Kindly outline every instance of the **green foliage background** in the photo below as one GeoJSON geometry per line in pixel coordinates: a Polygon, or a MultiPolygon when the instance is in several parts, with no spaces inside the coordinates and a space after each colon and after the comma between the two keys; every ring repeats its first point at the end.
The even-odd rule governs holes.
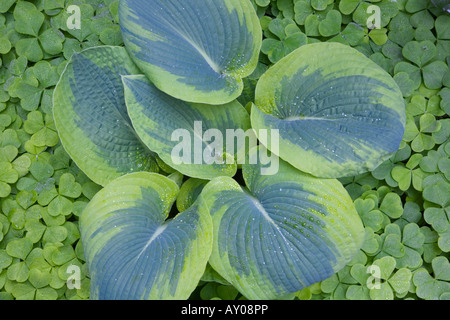
{"type": "MultiPolygon", "coordinates": [[[[372,172],[341,180],[353,199],[366,228],[366,239],[358,255],[342,270],[328,279],[299,292],[295,299],[450,299],[450,145],[448,141],[450,130],[450,15],[426,0],[251,0],[256,9],[265,35],[258,69],[245,80],[245,89],[239,100],[244,105],[252,100],[257,79],[271,65],[300,46],[319,41],[334,41],[344,43],[359,50],[391,74],[399,85],[405,98],[408,121],[405,136],[398,152],[372,172]],[[366,22],[370,15],[367,11],[370,5],[377,5],[381,12],[381,29],[367,29],[366,22]],[[367,269],[377,265],[381,271],[379,288],[370,290],[371,274],[367,269]]],[[[52,117],[52,92],[66,63],[73,53],[92,46],[123,44],[118,19],[118,0],[39,0],[33,1],[1,0],[0,6],[0,299],[89,299],[89,277],[85,264],[78,226],[78,218],[84,207],[100,188],[78,169],[61,146],[52,117]],[[81,30],[70,30],[65,23],[70,16],[66,9],[71,5],[79,5],[82,15],[81,30]],[[81,289],[68,289],[69,265],[77,265],[81,271],[81,289]]],[[[191,299],[244,299],[239,293],[216,274],[207,272],[191,299]]]]}

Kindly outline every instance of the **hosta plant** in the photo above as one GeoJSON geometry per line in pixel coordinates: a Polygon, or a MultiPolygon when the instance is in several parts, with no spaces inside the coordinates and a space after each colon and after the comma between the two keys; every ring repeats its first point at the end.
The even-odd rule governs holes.
{"type": "MultiPolygon", "coordinates": [[[[398,149],[404,133],[406,119],[402,91],[388,73],[355,49],[336,43],[307,44],[293,51],[263,74],[257,84],[253,103],[245,107],[236,100],[243,92],[244,80],[257,70],[262,40],[260,20],[249,0],[190,1],[124,0],[119,5],[120,24],[125,46],[103,46],[87,49],[73,55],[61,76],[53,95],[53,112],[55,125],[63,145],[76,164],[90,179],[104,187],[92,199],[81,215],[80,224],[82,242],[91,279],[91,297],[95,299],[187,299],[206,272],[215,272],[248,299],[273,299],[292,298],[294,293],[330,277],[341,269],[358,253],[365,236],[364,228],[352,200],[338,178],[370,171],[393,155],[398,149]],[[234,149],[214,149],[212,162],[185,163],[173,157],[175,131],[182,129],[190,135],[202,152],[211,150],[211,137],[200,136],[194,125],[200,122],[202,131],[210,129],[225,137],[227,130],[254,131],[261,143],[251,149],[247,143],[237,144],[234,149]],[[279,164],[275,173],[263,174],[268,154],[279,164]],[[279,142],[261,137],[262,130],[279,132],[279,142]],[[237,160],[243,151],[247,154],[243,164],[237,160]]],[[[197,159],[199,150],[193,149],[182,157],[197,159]]]]}

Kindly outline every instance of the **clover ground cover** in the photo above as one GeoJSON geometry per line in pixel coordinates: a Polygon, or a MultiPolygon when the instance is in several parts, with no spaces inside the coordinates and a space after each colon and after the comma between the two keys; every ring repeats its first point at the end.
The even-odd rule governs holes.
{"type": "MultiPolygon", "coordinates": [[[[229,121],[262,126],[283,125],[287,133],[284,138],[292,136],[291,117],[309,117],[298,113],[286,99],[289,85],[277,89],[285,93],[281,102],[276,93],[272,110],[262,110],[270,91],[261,89],[270,75],[270,68],[298,49],[307,51],[312,43],[322,47],[321,52],[340,46],[360,52],[361,65],[380,68],[393,79],[374,77],[396,90],[405,107],[405,118],[393,115],[392,132],[404,132],[396,146],[386,151],[386,159],[371,151],[366,156],[382,160],[379,164],[368,160],[367,172],[356,172],[354,164],[344,167],[352,174],[337,176],[354,207],[354,217],[361,220],[361,245],[336,271],[325,267],[319,282],[312,276],[311,285],[285,298],[293,299],[448,299],[450,290],[449,252],[450,248],[449,206],[449,164],[450,48],[450,20],[445,1],[380,1],[252,0],[245,3],[243,11],[230,18],[229,31],[242,23],[243,12],[254,10],[253,19],[246,20],[244,36],[258,36],[260,26],[262,35],[261,52],[255,56],[256,41],[240,42],[238,64],[226,71],[225,83],[233,84],[224,90],[212,86],[206,73],[195,79],[188,77],[182,61],[169,73],[161,71],[161,62],[135,53],[136,64],[163,90],[167,85],[163,82],[174,75],[187,77],[176,91],[189,103],[225,103],[236,98],[243,110],[252,111],[252,117],[261,113],[258,119],[248,119],[246,114],[229,121]],[[380,28],[368,29],[366,25],[369,5],[379,6],[381,14],[380,28]],[[380,267],[379,288],[369,286],[374,275],[366,271],[373,266],[380,267]],[[194,86],[203,87],[202,94],[186,93],[194,86]],[[237,66],[244,61],[249,65],[241,70],[237,66]],[[217,96],[203,93],[218,89],[217,96]]],[[[54,91],[60,77],[78,61],[91,62],[92,71],[102,62],[85,56],[100,46],[121,47],[108,56],[128,59],[123,46],[143,42],[134,34],[122,33],[120,28],[119,1],[77,0],[27,1],[6,0],[0,4],[0,85],[0,189],[1,203],[0,226],[0,298],[5,299],[95,299],[100,289],[108,287],[94,271],[102,265],[88,266],[96,258],[95,249],[84,248],[81,239],[82,213],[111,190],[103,188],[106,181],[130,171],[158,170],[169,178],[158,178],[145,199],[151,199],[157,184],[169,203],[179,188],[176,205],[185,226],[200,225],[206,230],[213,225],[231,230],[232,220],[218,226],[218,217],[226,216],[218,203],[210,222],[199,203],[197,212],[188,211],[206,183],[198,177],[184,179],[157,156],[135,141],[135,148],[123,151],[127,159],[137,159],[130,168],[122,161],[110,162],[112,168],[106,176],[97,169],[109,169],[102,164],[97,166],[93,155],[84,167],[69,147],[54,112],[54,91]],[[81,29],[70,29],[66,23],[72,14],[66,10],[71,4],[79,7],[81,15],[81,29]],[[72,288],[70,266],[78,266],[80,286],[72,288]]],[[[209,265],[195,267],[188,272],[201,280],[192,284],[181,271],[179,290],[174,280],[170,291],[149,292],[149,297],[179,297],[197,299],[214,299],[275,298],[279,292],[296,290],[295,281],[283,283],[283,289],[271,289],[270,281],[260,288],[258,277],[272,278],[281,274],[278,268],[268,269],[259,275],[255,262],[261,261],[259,253],[254,253],[254,260],[247,264],[231,259],[224,261],[222,252],[233,253],[233,243],[228,241],[229,248],[216,246],[209,265]],[[253,269],[253,275],[236,280],[243,272],[236,267],[253,269]]],[[[236,167],[227,173],[243,185],[261,202],[265,200],[258,195],[258,187],[274,185],[289,190],[289,197],[309,190],[283,181],[263,179],[250,169],[236,167]]],[[[221,178],[208,187],[204,195],[208,203],[214,203],[218,192],[246,199],[237,188],[231,178],[221,178]]],[[[206,259],[209,241],[185,231],[191,262],[206,259]]],[[[95,131],[96,127],[87,125],[82,113],[69,117],[80,135],[95,131]]],[[[311,157],[315,159],[333,146],[326,134],[330,128],[313,125],[326,139],[311,157]]],[[[136,139],[128,124],[121,122],[108,129],[121,137],[136,139]]],[[[83,100],[82,90],[73,100],[65,90],[56,94],[70,102],[83,100]]],[[[136,93],[135,78],[128,80],[130,91],[136,93]]],[[[129,96],[138,111],[142,100],[129,96]]],[[[199,63],[207,56],[205,47],[200,52],[199,63]]],[[[176,229],[176,220],[163,230],[176,229]]],[[[165,43],[159,50],[165,50],[174,43],[165,43]]],[[[115,94],[108,99],[127,100],[115,94]]],[[[134,64],[126,74],[136,74],[134,64]]],[[[110,134],[98,140],[110,142],[110,134]]],[[[160,213],[169,214],[170,208],[162,208],[160,213]]],[[[77,145],[85,152],[93,148],[77,145]]],[[[284,274],[300,271],[283,269],[284,274]]],[[[150,242],[145,242],[141,249],[150,247],[150,242]]],[[[232,7],[237,1],[226,1],[232,7]]],[[[131,204],[141,195],[136,193],[131,204]]],[[[201,10],[213,10],[212,5],[201,10]]],[[[127,30],[135,31],[131,23],[127,30]]],[[[299,275],[300,283],[307,282],[299,275]]]]}

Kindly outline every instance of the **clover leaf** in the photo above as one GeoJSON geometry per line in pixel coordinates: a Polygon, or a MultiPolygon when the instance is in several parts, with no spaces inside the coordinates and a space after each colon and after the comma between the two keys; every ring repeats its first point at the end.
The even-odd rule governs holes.
{"type": "Polygon", "coordinates": [[[437,17],[435,21],[435,27],[437,35],[438,38],[441,39],[450,40],[450,33],[448,29],[448,24],[450,23],[450,19],[448,15],[442,15],[438,17],[437,17]]]}
{"type": "MultiPolygon", "coordinates": [[[[339,10],[344,14],[350,14],[359,6],[361,1],[357,0],[344,0],[339,2],[339,10]]],[[[378,1],[373,1],[376,2],[378,1]]]]}
{"type": "Polygon", "coordinates": [[[425,214],[427,220],[433,223],[433,227],[437,229],[439,238],[438,239],[438,244],[439,248],[446,252],[450,251],[449,239],[450,233],[450,228],[448,228],[448,207],[449,206],[448,199],[445,195],[450,191],[450,184],[444,176],[440,174],[436,174],[428,177],[424,180],[424,187],[423,196],[425,200],[429,202],[425,214]]]}
{"type": "Polygon", "coordinates": [[[405,166],[398,165],[393,168],[391,172],[393,179],[397,181],[401,190],[406,191],[410,187],[411,183],[416,190],[421,191],[424,189],[422,187],[423,179],[430,174],[425,172],[420,168],[416,168],[419,164],[423,157],[421,154],[414,154],[408,161],[405,166]]]}
{"type": "Polygon", "coordinates": [[[394,300],[394,293],[401,296],[407,293],[409,289],[411,280],[412,278],[412,274],[410,270],[406,268],[400,268],[394,273],[396,266],[396,262],[394,258],[386,256],[382,258],[375,260],[372,265],[378,267],[381,271],[380,284],[379,288],[374,288],[370,290],[370,295],[371,299],[376,300],[394,300]]]}
{"type": "Polygon", "coordinates": [[[428,98],[422,95],[417,94],[412,96],[410,101],[407,105],[406,109],[407,113],[415,117],[420,116],[426,113],[430,113],[436,116],[443,116],[445,113],[440,107],[441,98],[437,95],[433,95],[432,97],[428,98]]]}
{"type": "Polygon", "coordinates": [[[402,243],[405,247],[405,254],[402,258],[397,258],[397,268],[405,268],[414,269],[418,268],[422,265],[423,261],[421,257],[423,253],[423,247],[425,240],[425,235],[421,231],[418,225],[414,223],[409,223],[404,226],[402,232],[402,243]]]}
{"type": "Polygon", "coordinates": [[[11,187],[10,185],[14,183],[18,180],[18,172],[15,170],[10,162],[2,161],[0,161],[0,197],[5,197],[9,195],[11,191],[11,187]]]}
{"type": "Polygon", "coordinates": [[[384,197],[381,203],[379,208],[381,212],[382,212],[392,219],[396,219],[400,217],[403,213],[403,208],[402,201],[399,195],[395,193],[391,192],[388,192],[384,197]]]}
{"type": "Polygon", "coordinates": [[[342,16],[340,12],[334,9],[333,10],[333,5],[328,5],[324,10],[320,11],[315,11],[314,13],[307,16],[304,22],[306,35],[311,36],[316,36],[329,37],[338,34],[341,30],[342,16]]]}
{"type": "Polygon", "coordinates": [[[27,71],[30,71],[30,80],[18,83],[16,91],[17,96],[21,99],[21,105],[25,110],[30,111],[36,110],[41,103],[41,108],[46,114],[51,113],[46,104],[46,99],[53,93],[52,88],[57,82],[59,75],[56,66],[52,66],[48,61],[38,61],[32,68],[28,68],[27,71]]]}
{"type": "MultiPolygon", "coordinates": [[[[425,85],[431,89],[439,89],[442,85],[443,76],[449,71],[447,64],[439,60],[432,61],[436,54],[436,47],[432,41],[425,40],[421,42],[415,41],[411,41],[405,44],[402,51],[404,57],[415,64],[415,66],[409,65],[410,70],[418,70],[412,72],[420,72],[422,76],[425,85]]],[[[406,68],[407,63],[402,63],[405,65],[401,68],[406,68]]]]}
{"type": "Polygon", "coordinates": [[[424,181],[424,188],[423,195],[424,199],[437,205],[444,207],[448,206],[450,201],[447,196],[450,189],[450,183],[441,175],[433,175],[428,177],[424,181]]]}
{"type": "Polygon", "coordinates": [[[410,270],[405,268],[401,268],[393,274],[394,267],[396,267],[395,260],[389,257],[385,257],[374,261],[372,265],[366,266],[359,264],[353,265],[350,272],[354,278],[358,280],[358,284],[350,286],[346,293],[346,297],[351,300],[354,299],[358,300],[362,299],[367,300],[393,300],[395,296],[400,297],[406,294],[410,286],[411,274],[410,270]]]}
{"type": "MultiPolygon", "coordinates": [[[[294,9],[294,1],[290,0],[279,0],[281,1],[277,1],[276,4],[277,8],[279,9],[283,16],[283,17],[293,19],[295,14],[294,9]]],[[[325,0],[328,1],[334,1],[332,0],[325,0]]]]}
{"type": "Polygon", "coordinates": [[[433,59],[436,53],[436,48],[433,42],[425,40],[421,42],[413,41],[406,43],[403,48],[402,52],[404,57],[417,65],[417,66],[422,67],[426,65],[426,64],[433,59]]]}
{"type": "Polygon", "coordinates": [[[32,3],[24,1],[19,1],[14,8],[15,28],[17,32],[24,35],[28,35],[33,37],[24,37],[18,40],[16,44],[17,55],[26,57],[29,61],[37,62],[41,60],[45,54],[55,55],[61,52],[63,48],[64,35],[56,29],[50,27],[41,32],[42,26],[44,26],[45,15],[37,9],[35,5],[32,3]]]}
{"type": "Polygon", "coordinates": [[[439,131],[441,123],[436,121],[436,118],[431,114],[428,113],[421,115],[416,124],[414,117],[408,115],[405,133],[403,140],[407,142],[411,142],[411,147],[413,151],[417,152],[421,152],[425,150],[430,150],[435,146],[435,142],[433,138],[429,133],[431,133],[439,131]]]}
{"type": "Polygon", "coordinates": [[[353,278],[357,280],[357,284],[350,285],[347,290],[346,294],[346,298],[350,300],[370,300],[371,298],[369,293],[369,289],[366,284],[369,281],[370,273],[367,272],[367,267],[361,264],[356,264],[351,267],[350,273],[353,278]]]}
{"type": "Polygon", "coordinates": [[[0,5],[0,13],[4,13],[8,11],[9,9],[17,0],[7,0],[3,1],[0,5]]]}
{"type": "Polygon", "coordinates": [[[404,143],[403,146],[401,145],[399,150],[390,158],[381,164],[370,173],[377,179],[381,180],[385,180],[388,185],[394,187],[398,187],[398,182],[394,180],[391,174],[392,170],[396,165],[396,163],[403,161],[409,158],[411,154],[411,149],[408,144],[404,143]]]}
{"type": "Polygon", "coordinates": [[[449,210],[448,208],[439,208],[431,206],[427,208],[426,208],[424,212],[424,217],[425,219],[433,228],[435,230],[442,233],[448,230],[450,225],[449,210]]]}
{"type": "Polygon", "coordinates": [[[440,170],[445,168],[445,163],[447,162],[448,154],[445,150],[447,143],[439,146],[438,150],[429,150],[426,155],[420,161],[420,168],[425,172],[430,173],[434,173],[443,172],[445,175],[445,171],[440,170]]]}
{"type": "Polygon", "coordinates": [[[364,226],[371,228],[375,232],[381,229],[383,225],[384,219],[383,214],[378,209],[375,203],[372,199],[356,199],[355,202],[355,206],[358,213],[360,215],[363,222],[364,226]]]}
{"type": "Polygon", "coordinates": [[[33,243],[28,239],[27,238],[23,238],[21,239],[13,240],[8,243],[6,247],[6,252],[12,257],[19,258],[23,260],[25,260],[25,259],[31,251],[33,247],[33,243]]]}
{"type": "Polygon", "coordinates": [[[381,241],[380,236],[373,231],[370,227],[366,226],[365,227],[365,238],[362,246],[361,249],[367,256],[372,256],[376,255],[379,251],[381,243],[381,241]]]}
{"type": "Polygon", "coordinates": [[[14,11],[14,17],[16,22],[15,27],[17,31],[23,34],[34,36],[38,36],[41,27],[43,23],[45,18],[43,14],[36,8],[34,4],[29,2],[23,1],[19,1],[16,5],[14,11]]]}
{"type": "Polygon", "coordinates": [[[334,35],[338,34],[341,30],[342,17],[340,12],[336,10],[332,10],[328,11],[325,18],[321,21],[320,22],[318,26],[318,30],[321,36],[326,37],[334,36],[334,35]]]}
{"type": "Polygon", "coordinates": [[[450,104],[448,98],[450,95],[450,88],[448,88],[444,87],[439,93],[440,97],[442,98],[441,102],[441,106],[440,104],[442,110],[446,111],[447,115],[449,112],[450,108],[450,104]]]}
{"type": "Polygon", "coordinates": [[[389,33],[388,31],[388,36],[391,41],[403,47],[405,44],[414,39],[415,33],[413,26],[410,23],[410,17],[407,13],[403,12],[399,12],[395,17],[393,17],[388,27],[389,33]]]}
{"type": "Polygon", "coordinates": [[[432,267],[433,275],[430,275],[426,269],[422,268],[414,272],[413,279],[414,284],[416,287],[416,292],[417,296],[423,299],[432,300],[437,300],[444,294],[450,290],[450,265],[448,259],[445,257],[435,257],[431,263],[432,267]]]}
{"type": "Polygon", "coordinates": [[[38,289],[45,287],[49,285],[52,279],[51,269],[52,269],[50,265],[42,258],[35,258],[30,265],[29,277],[29,281],[32,286],[38,289]]]}
{"type": "Polygon", "coordinates": [[[261,50],[265,54],[266,54],[271,62],[275,63],[299,47],[307,43],[307,37],[295,24],[295,22],[290,19],[274,19],[269,23],[268,28],[278,39],[269,37],[263,40],[261,50]]]}
{"type": "Polygon", "coordinates": [[[420,28],[425,28],[429,30],[433,28],[434,28],[435,22],[433,17],[431,13],[427,10],[416,10],[416,12],[412,15],[411,16],[410,21],[412,26],[417,29],[420,28]]]}
{"type": "Polygon", "coordinates": [[[423,260],[428,263],[430,263],[433,259],[443,253],[442,252],[442,251],[439,247],[438,242],[439,238],[439,234],[431,228],[428,226],[424,226],[420,228],[422,233],[425,237],[423,248],[423,260]]]}
{"type": "Polygon", "coordinates": [[[404,71],[398,71],[400,70],[396,67],[402,63],[403,62],[399,62],[394,68],[394,70],[395,74],[393,78],[396,82],[400,88],[402,93],[405,98],[410,96],[417,87],[418,86],[410,76],[411,75],[404,71]]]}
{"type": "Polygon", "coordinates": [[[45,119],[41,112],[37,111],[32,111],[27,115],[27,119],[24,123],[24,128],[26,132],[32,135],[29,141],[37,147],[51,147],[56,146],[59,142],[59,137],[57,133],[54,125],[53,118],[48,114],[45,115],[45,119]]]}
{"type": "MultiPolygon", "coordinates": [[[[361,25],[367,25],[367,22],[373,13],[369,10],[372,3],[376,3],[376,5],[380,11],[380,27],[384,29],[383,27],[387,26],[390,20],[398,14],[398,6],[394,3],[390,1],[370,1],[366,2],[360,1],[358,6],[352,15],[353,21],[361,25]]],[[[382,46],[387,40],[387,36],[384,41],[380,41],[382,46]]],[[[374,30],[378,30],[377,32],[382,29],[371,29],[374,30]]],[[[386,32],[386,30],[383,31],[386,32]]]]}
{"type": "Polygon", "coordinates": [[[413,201],[407,201],[404,205],[403,213],[402,213],[401,217],[395,220],[394,223],[399,225],[402,229],[406,224],[413,223],[418,224],[419,222],[422,218],[422,214],[421,209],[417,203],[413,201]]]}
{"type": "Polygon", "coordinates": [[[329,294],[329,298],[333,300],[342,300],[347,299],[346,294],[350,286],[357,284],[359,282],[350,274],[351,266],[345,266],[342,270],[336,273],[332,276],[325,280],[320,283],[320,287],[323,293],[329,294]]]}
{"type": "Polygon", "coordinates": [[[314,13],[314,10],[311,5],[311,0],[300,0],[294,2],[294,7],[295,17],[294,15],[295,20],[298,25],[304,25],[306,21],[306,18],[314,13]]]}
{"type": "Polygon", "coordinates": [[[75,177],[71,174],[70,173],[66,173],[61,176],[59,182],[59,194],[70,198],[77,198],[81,195],[82,189],[80,184],[75,181],[75,177]]]}
{"type": "Polygon", "coordinates": [[[352,199],[356,199],[362,195],[366,191],[373,188],[378,187],[379,181],[373,177],[370,173],[364,173],[351,177],[346,177],[338,179],[344,184],[346,189],[349,193],[352,199]]]}
{"type": "Polygon", "coordinates": [[[376,258],[379,258],[388,256],[394,259],[402,258],[405,254],[405,247],[402,242],[401,231],[399,226],[393,223],[386,225],[384,232],[380,237],[381,241],[380,252],[376,256],[376,258]]]}
{"type": "Polygon", "coordinates": [[[338,32],[340,33],[328,41],[334,41],[347,44],[351,46],[356,46],[362,42],[366,35],[366,31],[364,28],[353,22],[350,22],[350,23],[346,25],[344,29],[338,32]]]}
{"type": "Polygon", "coordinates": [[[46,230],[46,226],[39,221],[39,220],[32,219],[27,221],[26,220],[24,227],[27,233],[26,232],[26,237],[32,241],[33,243],[37,243],[40,241],[46,230]]]}

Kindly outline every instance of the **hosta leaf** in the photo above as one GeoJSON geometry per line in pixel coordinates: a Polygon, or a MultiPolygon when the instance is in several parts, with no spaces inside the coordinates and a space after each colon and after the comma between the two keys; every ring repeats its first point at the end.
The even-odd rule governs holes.
{"type": "Polygon", "coordinates": [[[158,88],[172,96],[187,101],[214,104],[222,104],[235,100],[243,90],[242,78],[251,74],[256,67],[262,40],[262,33],[259,20],[250,1],[232,0],[221,0],[213,1],[193,0],[182,3],[174,0],[125,0],[120,2],[119,10],[121,27],[125,45],[134,61],[158,88]]]}
{"type": "Polygon", "coordinates": [[[266,150],[261,147],[250,151],[248,161],[242,167],[246,187],[242,187],[234,180],[228,177],[217,177],[205,186],[199,198],[205,201],[213,220],[214,230],[213,251],[209,262],[214,269],[249,299],[272,299],[279,298],[300,290],[329,277],[346,265],[358,251],[364,239],[364,229],[350,197],[342,185],[336,179],[319,179],[297,170],[284,161],[280,160],[278,173],[273,175],[262,175],[260,170],[264,167],[260,163],[256,164],[257,150],[266,150]]]}
{"type": "MultiPolygon", "coordinates": [[[[204,179],[211,179],[219,175],[234,176],[238,167],[233,159],[236,153],[243,150],[246,142],[241,138],[234,148],[227,148],[227,132],[237,130],[244,132],[251,129],[249,116],[245,108],[236,101],[223,105],[212,106],[187,102],[173,98],[158,89],[143,76],[129,76],[123,78],[127,108],[134,128],[141,140],[167,164],[182,173],[189,176],[204,179]]],[[[249,131],[255,138],[253,132],[249,131]]]]}
{"type": "Polygon", "coordinates": [[[195,202],[190,208],[171,219],[166,219],[179,191],[175,182],[164,176],[155,173],[139,172],[125,175],[114,180],[96,194],[81,215],[80,224],[81,237],[91,280],[91,299],[121,300],[126,299],[136,300],[141,299],[187,299],[198,283],[205,270],[212,246],[212,222],[207,210],[200,202],[195,202]]]}
{"type": "Polygon", "coordinates": [[[256,88],[255,104],[252,108],[251,118],[253,127],[257,133],[262,129],[278,129],[280,137],[278,152],[274,150],[274,144],[261,141],[266,147],[297,168],[316,176],[332,178],[354,175],[372,170],[397,151],[404,133],[406,120],[404,103],[400,89],[390,75],[372,61],[354,49],[338,43],[317,43],[303,46],[278,62],[261,77],[256,88]]]}
{"type": "Polygon", "coordinates": [[[121,76],[140,72],[127,55],[125,48],[104,46],[88,49],[73,55],[54,91],[54,104],[53,109],[55,124],[64,147],[79,168],[85,172],[87,176],[97,184],[104,185],[115,178],[133,171],[158,170],[153,155],[140,141],[133,130],[125,105],[121,76]]]}
{"type": "Polygon", "coordinates": [[[184,211],[190,207],[195,201],[200,194],[204,187],[208,182],[208,180],[205,180],[193,178],[189,178],[184,182],[180,188],[180,192],[179,193],[176,202],[177,209],[180,211],[184,211]]]}

